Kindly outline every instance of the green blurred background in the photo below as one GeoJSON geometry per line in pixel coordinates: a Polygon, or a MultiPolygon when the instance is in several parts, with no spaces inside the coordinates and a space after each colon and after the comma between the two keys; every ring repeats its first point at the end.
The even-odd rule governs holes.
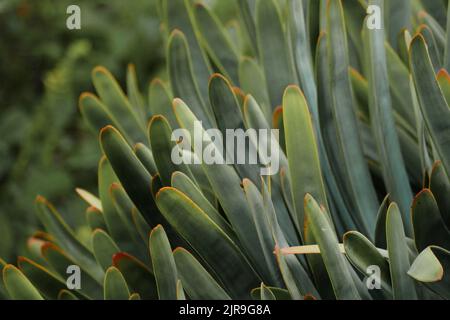
{"type": "Polygon", "coordinates": [[[36,230],[34,200],[37,194],[41,194],[55,203],[71,224],[76,225],[84,216],[85,207],[73,190],[79,186],[94,192],[97,184],[96,169],[100,153],[97,141],[81,120],[77,106],[78,96],[84,91],[92,91],[90,74],[93,67],[100,65],[107,67],[123,85],[128,62],[135,64],[143,93],[150,79],[162,70],[164,48],[160,38],[159,25],[155,4],[157,0],[134,0],[130,1],[116,0],[0,0],[0,196],[0,256],[10,258],[21,250],[16,246],[36,230]],[[66,26],[66,9],[69,4],[78,4],[81,9],[81,30],[68,30],[66,26]]]}

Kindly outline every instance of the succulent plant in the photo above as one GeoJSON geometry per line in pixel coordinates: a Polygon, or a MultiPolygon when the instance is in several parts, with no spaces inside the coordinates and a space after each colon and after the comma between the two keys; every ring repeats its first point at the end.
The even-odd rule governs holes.
{"type": "MultiPolygon", "coordinates": [[[[92,78],[98,96],[87,92],[80,97],[80,113],[98,136],[104,156],[98,164],[98,196],[80,188],[76,191],[88,204],[85,230],[76,233],[63,220],[54,207],[42,197],[36,199],[37,214],[44,228],[29,239],[27,256],[18,258],[17,266],[2,261],[5,298],[18,299],[350,299],[450,299],[450,184],[448,176],[450,169],[450,78],[446,71],[450,63],[445,25],[438,2],[401,0],[385,2],[380,0],[278,1],[272,0],[236,1],[237,20],[226,26],[209,7],[186,0],[161,0],[159,9],[167,42],[167,81],[156,79],[150,83],[147,103],[141,96],[133,67],[128,68],[126,95],[112,75],[103,67],[94,68],[92,78]],[[176,164],[171,161],[171,151],[179,146],[170,136],[177,127],[192,132],[197,121],[201,119],[206,137],[209,129],[280,129],[281,135],[274,145],[280,155],[280,172],[260,177],[257,165],[176,164]],[[368,30],[365,22],[368,4],[384,9],[384,29],[368,30]],[[81,289],[68,290],[66,283],[68,266],[81,268],[81,289]],[[369,281],[378,274],[380,289],[369,281]]],[[[183,150],[198,158],[195,150],[183,150]]]]}

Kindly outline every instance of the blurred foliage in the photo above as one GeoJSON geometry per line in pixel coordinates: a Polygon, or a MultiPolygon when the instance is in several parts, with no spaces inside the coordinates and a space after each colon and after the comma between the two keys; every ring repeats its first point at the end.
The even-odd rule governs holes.
{"type": "Polygon", "coordinates": [[[89,135],[77,112],[77,99],[81,92],[91,89],[90,70],[100,64],[105,66],[119,76],[119,80],[124,81],[127,63],[134,63],[139,71],[140,83],[145,83],[160,70],[164,50],[160,37],[155,0],[135,0],[131,1],[113,0],[80,0],[75,2],[66,0],[1,0],[0,5],[0,74],[1,78],[0,93],[0,202],[0,256],[9,257],[12,249],[16,252],[21,250],[12,246],[29,235],[33,227],[33,201],[37,194],[41,194],[53,200],[64,208],[71,207],[71,212],[80,212],[79,216],[66,216],[70,223],[75,225],[84,217],[82,208],[73,191],[79,185],[95,187],[97,182],[95,172],[99,155],[98,142],[89,135]],[[72,3],[81,7],[81,30],[67,30],[66,25],[66,7],[72,3]]]}

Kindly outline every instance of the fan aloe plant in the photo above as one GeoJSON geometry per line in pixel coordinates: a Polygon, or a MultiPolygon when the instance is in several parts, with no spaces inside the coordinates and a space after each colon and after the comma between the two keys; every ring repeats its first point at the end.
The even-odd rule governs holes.
{"type": "MultiPolygon", "coordinates": [[[[161,0],[159,9],[167,48],[167,79],[152,80],[146,100],[139,91],[133,66],[128,69],[126,95],[112,75],[103,67],[94,68],[92,78],[97,95],[86,93],[80,96],[80,112],[99,139],[104,156],[98,164],[98,195],[78,188],[77,192],[87,204],[85,233],[75,232],[45,198],[37,197],[36,211],[44,229],[30,237],[27,256],[19,257],[16,266],[2,261],[5,299],[402,299],[450,299],[450,106],[450,53],[450,31],[445,24],[446,1],[279,0],[236,1],[236,20],[226,24],[206,5],[185,0],[161,0]],[[209,129],[280,129],[275,145],[280,154],[280,172],[261,178],[257,165],[174,164],[170,153],[179,146],[170,138],[174,129],[182,128],[192,133],[197,120],[202,121],[205,136],[209,129]],[[384,18],[383,29],[367,29],[367,6],[379,6],[384,18]],[[82,285],[72,290],[67,287],[68,266],[79,266],[82,285]]],[[[192,150],[183,150],[193,157],[201,157],[192,150]]]]}

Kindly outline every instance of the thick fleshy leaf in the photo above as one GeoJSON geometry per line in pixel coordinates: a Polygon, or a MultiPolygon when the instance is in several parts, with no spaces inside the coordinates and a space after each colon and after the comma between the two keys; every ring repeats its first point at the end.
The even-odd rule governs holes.
{"type": "Polygon", "coordinates": [[[414,237],[416,246],[419,252],[432,245],[441,247],[446,249],[450,249],[450,233],[443,221],[436,201],[431,191],[427,189],[425,189],[418,194],[414,199],[411,210],[411,213],[414,230],[414,237]]]}
{"type": "Polygon", "coordinates": [[[226,286],[232,297],[241,298],[247,298],[251,288],[255,288],[255,281],[258,281],[258,277],[237,246],[201,209],[181,192],[173,188],[164,188],[159,191],[156,200],[159,208],[171,225],[196,251],[211,267],[226,286]]]}
{"type": "Polygon", "coordinates": [[[346,254],[350,261],[364,276],[368,276],[373,275],[368,267],[377,266],[380,270],[380,279],[383,290],[390,296],[392,295],[392,291],[390,275],[389,263],[381,254],[377,248],[363,235],[358,232],[354,231],[353,232],[349,232],[344,235],[344,246],[346,254]]]}
{"type": "Polygon", "coordinates": [[[312,197],[311,195],[307,194],[304,201],[305,209],[305,218],[311,222],[311,230],[320,248],[322,258],[325,265],[332,284],[337,299],[352,300],[359,299],[361,298],[355,285],[352,278],[348,263],[340,252],[339,247],[339,242],[326,214],[312,197]]]}
{"type": "Polygon", "coordinates": [[[103,278],[103,270],[98,266],[94,257],[90,250],[86,247],[75,237],[74,233],[70,228],[63,220],[60,215],[52,205],[45,199],[39,196],[36,200],[37,211],[38,217],[45,228],[55,239],[57,244],[73,257],[82,268],[90,271],[91,275],[98,281],[103,278]]]}
{"type": "Polygon", "coordinates": [[[184,288],[189,297],[194,300],[231,300],[230,296],[225,291],[207,271],[189,252],[181,248],[177,248],[173,253],[174,257],[181,281],[182,281],[184,288]]]}
{"type": "Polygon", "coordinates": [[[76,191],[81,198],[85,201],[91,206],[94,207],[100,211],[102,211],[102,207],[101,200],[97,197],[91,193],[86,190],[80,188],[76,188],[76,191]]]}
{"type": "Polygon", "coordinates": [[[157,169],[152,151],[146,146],[141,143],[139,143],[134,146],[133,150],[136,156],[140,161],[148,172],[153,176],[157,173],[157,169]]]}
{"type": "Polygon", "coordinates": [[[92,234],[92,239],[91,237],[93,251],[99,265],[105,270],[112,265],[112,259],[113,255],[121,251],[117,245],[111,237],[104,231],[100,229],[96,229],[92,234]]]}
{"type": "Polygon", "coordinates": [[[106,272],[104,282],[104,300],[128,300],[130,296],[130,293],[126,282],[123,276],[119,270],[114,267],[110,267],[106,272]]]}
{"type": "Polygon", "coordinates": [[[431,172],[430,183],[429,187],[435,198],[437,202],[439,209],[440,213],[445,224],[450,230],[450,196],[449,198],[450,190],[450,182],[448,177],[443,167],[441,162],[437,162],[433,167],[431,172]]]}
{"type": "Polygon", "coordinates": [[[260,296],[261,300],[276,300],[276,298],[274,294],[270,289],[270,288],[266,286],[262,283],[260,287],[260,296]]]}
{"type": "Polygon", "coordinates": [[[154,273],[158,290],[158,295],[160,300],[177,300],[177,282],[178,278],[177,271],[170,244],[166,234],[162,226],[159,225],[153,229],[150,235],[149,245],[153,268],[154,273]]]}
{"type": "Polygon", "coordinates": [[[434,147],[442,162],[446,172],[450,172],[450,139],[448,139],[450,129],[450,125],[448,119],[450,119],[450,110],[440,89],[433,69],[424,38],[419,34],[412,40],[410,53],[411,57],[411,68],[418,95],[420,106],[425,123],[428,130],[434,143],[434,147]]]}
{"type": "Polygon", "coordinates": [[[157,288],[154,276],[151,270],[144,264],[140,261],[134,257],[128,254],[122,252],[114,255],[112,259],[113,265],[115,267],[121,272],[126,281],[128,286],[131,291],[137,293],[145,300],[154,300],[158,298],[157,288]]]}
{"type": "Polygon", "coordinates": [[[178,124],[172,109],[172,102],[173,98],[171,93],[165,84],[159,79],[155,79],[150,83],[149,94],[149,102],[150,112],[149,116],[160,115],[164,116],[169,122],[172,128],[177,128],[178,124]]]}
{"type": "Polygon", "coordinates": [[[21,271],[12,265],[8,264],[3,269],[3,281],[5,285],[6,290],[11,299],[16,300],[43,300],[43,298],[39,292],[21,271]]]}
{"type": "MultiPolygon", "coordinates": [[[[284,289],[272,287],[265,287],[270,290],[273,295],[275,296],[275,300],[292,300],[292,299],[288,291],[284,289]]],[[[251,293],[253,300],[261,300],[261,286],[257,288],[253,289],[251,293]]]]}
{"type": "Polygon", "coordinates": [[[386,218],[386,232],[387,248],[389,255],[390,270],[394,299],[399,300],[417,299],[417,295],[414,283],[411,278],[408,277],[407,272],[410,268],[409,251],[405,235],[402,219],[398,206],[393,202],[389,207],[386,218]]]}
{"type": "Polygon", "coordinates": [[[297,83],[293,61],[292,53],[290,52],[288,43],[285,34],[279,6],[277,1],[272,0],[259,0],[256,5],[256,26],[257,40],[260,59],[262,63],[266,80],[267,88],[271,102],[272,110],[279,105],[280,105],[285,88],[289,85],[297,83]]]}

